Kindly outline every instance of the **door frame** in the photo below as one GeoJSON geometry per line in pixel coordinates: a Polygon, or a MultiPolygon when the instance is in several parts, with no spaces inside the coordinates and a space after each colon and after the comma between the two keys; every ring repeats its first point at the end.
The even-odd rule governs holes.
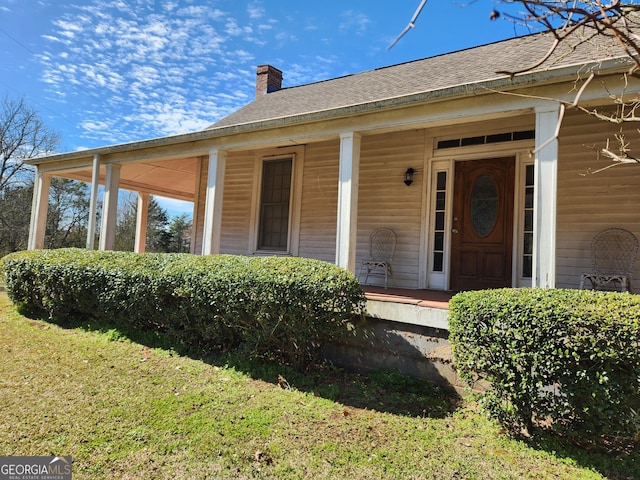
{"type": "Polygon", "coordinates": [[[534,160],[530,153],[530,148],[514,148],[510,145],[506,148],[494,148],[490,151],[484,147],[475,148],[473,152],[464,153],[441,151],[434,151],[434,155],[428,159],[429,182],[425,182],[426,190],[425,215],[423,216],[426,253],[424,257],[425,262],[423,288],[438,290],[449,290],[451,273],[451,232],[453,220],[453,205],[455,164],[464,161],[472,161],[502,157],[515,157],[513,212],[512,280],[512,287],[531,287],[533,278],[523,278],[522,273],[521,259],[523,254],[524,194],[524,173],[527,165],[534,165],[534,160]],[[435,179],[438,171],[447,173],[447,193],[445,227],[445,246],[444,267],[443,271],[433,272],[433,266],[434,244],[433,235],[435,197],[435,179]]]}

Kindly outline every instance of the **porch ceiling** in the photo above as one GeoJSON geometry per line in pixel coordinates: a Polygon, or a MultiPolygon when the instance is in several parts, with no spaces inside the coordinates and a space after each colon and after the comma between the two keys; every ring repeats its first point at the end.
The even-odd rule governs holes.
{"type": "MultiPolygon", "coordinates": [[[[146,193],[188,201],[194,201],[198,163],[198,157],[148,161],[122,164],[120,174],[120,188],[128,190],[146,193]]],[[[55,172],[56,176],[91,183],[92,171],[90,166],[85,168],[55,172]]],[[[104,186],[106,168],[101,165],[100,174],[100,184],[104,186]]]]}

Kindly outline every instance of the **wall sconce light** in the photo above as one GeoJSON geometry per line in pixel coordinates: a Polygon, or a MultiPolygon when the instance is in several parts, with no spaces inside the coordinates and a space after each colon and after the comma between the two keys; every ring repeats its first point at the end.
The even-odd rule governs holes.
{"type": "Polygon", "coordinates": [[[410,167],[406,171],[404,175],[404,181],[405,185],[410,186],[413,182],[413,178],[415,171],[414,169],[410,167]]]}

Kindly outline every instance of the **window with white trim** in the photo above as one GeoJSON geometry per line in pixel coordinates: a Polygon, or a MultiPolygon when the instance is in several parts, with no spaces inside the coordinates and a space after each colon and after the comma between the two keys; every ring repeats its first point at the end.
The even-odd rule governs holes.
{"type": "Polygon", "coordinates": [[[265,160],[262,165],[262,176],[259,213],[258,241],[257,246],[259,250],[277,251],[284,252],[288,251],[290,215],[293,159],[289,157],[270,160],[265,160]]]}

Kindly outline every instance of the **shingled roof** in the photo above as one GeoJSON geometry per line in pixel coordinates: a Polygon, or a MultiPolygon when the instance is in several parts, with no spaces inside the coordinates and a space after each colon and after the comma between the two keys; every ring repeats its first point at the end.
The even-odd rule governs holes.
{"type": "MultiPolygon", "coordinates": [[[[493,80],[510,79],[509,75],[495,73],[499,71],[516,71],[530,66],[545,55],[552,45],[553,37],[548,33],[520,37],[423,59],[305,85],[290,87],[263,95],[232,114],[211,125],[209,129],[262,122],[276,119],[341,109],[419,94],[428,94],[460,86],[489,82],[493,80]]],[[[563,42],[551,58],[538,67],[522,75],[529,75],[575,65],[580,65],[623,56],[612,39],[599,35],[587,41],[563,42]]]]}

